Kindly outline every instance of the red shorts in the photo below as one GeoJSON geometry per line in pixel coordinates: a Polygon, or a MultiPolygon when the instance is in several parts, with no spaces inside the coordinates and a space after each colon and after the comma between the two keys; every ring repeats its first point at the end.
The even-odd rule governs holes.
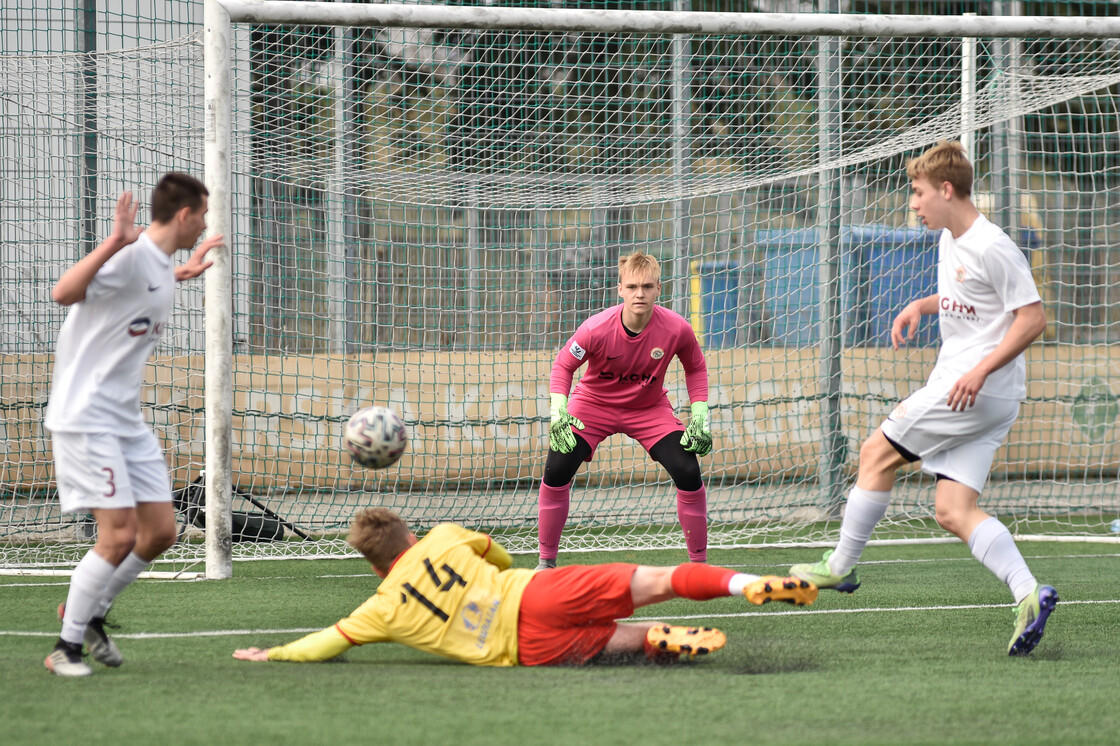
{"type": "Polygon", "coordinates": [[[623,433],[638,441],[647,452],[661,439],[672,432],[684,432],[685,426],[675,415],[666,396],[658,405],[645,409],[611,408],[573,396],[568,405],[568,413],[581,420],[585,426],[584,430],[572,429],[590,445],[591,453],[586,460],[590,461],[598,445],[609,436],[618,433],[623,433]]]}
{"type": "Polygon", "coordinates": [[[519,612],[518,635],[518,657],[520,665],[531,666],[570,664],[583,664],[601,652],[617,628],[616,619],[631,617],[634,610],[631,593],[631,580],[637,566],[626,562],[592,566],[569,566],[537,572],[524,591],[519,612]]]}

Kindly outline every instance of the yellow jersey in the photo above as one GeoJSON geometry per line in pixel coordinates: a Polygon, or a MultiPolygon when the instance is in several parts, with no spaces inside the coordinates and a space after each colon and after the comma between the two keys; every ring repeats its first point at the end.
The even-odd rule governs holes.
{"type": "Polygon", "coordinates": [[[349,616],[328,628],[281,647],[269,649],[269,661],[328,660],[355,645],[379,642],[397,642],[419,650],[475,665],[517,666],[518,617],[521,598],[535,571],[527,569],[511,569],[512,559],[508,552],[486,535],[452,524],[439,524],[398,558],[374,595],[349,616]]]}

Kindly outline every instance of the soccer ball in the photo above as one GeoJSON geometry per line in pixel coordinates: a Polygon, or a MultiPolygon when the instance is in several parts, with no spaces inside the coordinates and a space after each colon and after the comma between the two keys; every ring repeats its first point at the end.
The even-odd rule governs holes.
{"type": "Polygon", "coordinates": [[[396,413],[386,407],[373,406],[356,411],[349,419],[344,429],[344,441],[353,461],[362,466],[375,469],[385,468],[397,462],[405,451],[408,439],[407,431],[404,423],[396,413]]]}

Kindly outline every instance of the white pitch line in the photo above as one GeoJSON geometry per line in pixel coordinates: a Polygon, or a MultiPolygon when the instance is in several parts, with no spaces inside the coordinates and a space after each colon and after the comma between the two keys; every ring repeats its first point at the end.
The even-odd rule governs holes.
{"type": "MultiPolygon", "coordinates": [[[[163,639],[240,636],[274,634],[304,634],[320,631],[323,627],[307,628],[275,629],[255,630],[248,629],[236,630],[216,630],[179,633],[137,633],[113,634],[112,639],[130,639],[134,640],[149,639],[163,639]]],[[[59,632],[12,631],[0,630],[0,636],[23,637],[57,637],[59,632]]]]}
{"type": "MultiPolygon", "coordinates": [[[[959,562],[976,562],[972,556],[945,558],[918,558],[860,561],[859,566],[959,562]]],[[[177,582],[181,580],[205,580],[203,573],[162,573],[141,574],[140,579],[147,579],[156,582],[177,582]]],[[[1107,553],[1105,554],[1081,554],[1025,556],[1025,560],[1081,559],[1120,558],[1120,553],[1107,553]]],[[[753,564],[727,563],[720,566],[732,569],[764,569],[766,574],[775,574],[779,572],[772,564],[753,564]]],[[[20,582],[0,583],[0,588],[21,587],[68,586],[70,581],[61,582],[25,583],[20,582]]],[[[348,574],[334,574],[314,575],[315,579],[373,577],[371,573],[364,572],[348,574]]],[[[265,581],[302,579],[310,576],[270,576],[251,579],[265,581]]],[[[71,575],[71,570],[64,573],[50,573],[61,575],[71,575]]],[[[0,572],[0,575],[13,574],[0,572]]]]}
{"type": "MultiPolygon", "coordinates": [[[[975,562],[974,557],[961,557],[935,558],[914,558],[861,561],[858,566],[961,562],[975,562]]],[[[189,572],[185,571],[145,571],[138,578],[156,581],[198,581],[205,580],[205,574],[201,572],[189,572]]],[[[72,575],[73,569],[57,570],[41,570],[27,571],[16,569],[0,568],[0,576],[30,577],[34,576],[59,577],[68,577],[72,575]]],[[[1090,554],[1041,555],[1025,556],[1025,560],[1083,559],[1120,558],[1120,553],[1095,553],[1090,554]]],[[[781,572],[771,564],[747,563],[727,563],[720,565],[731,569],[742,569],[761,568],[767,571],[781,572]]],[[[0,588],[15,587],[64,586],[69,584],[69,580],[61,582],[25,583],[16,582],[0,583],[0,588]]],[[[371,573],[354,573],[352,574],[326,574],[313,576],[317,578],[350,578],[371,576],[371,573]]],[[[255,578],[264,581],[298,579],[309,576],[272,576],[255,578]]],[[[334,558],[312,558],[316,559],[336,559],[334,558]]]]}
{"type": "MultiPolygon", "coordinates": [[[[65,569],[42,569],[0,568],[0,576],[31,577],[68,577],[73,575],[73,568],[65,569]]],[[[141,573],[138,577],[142,579],[161,579],[192,580],[205,579],[205,574],[201,572],[173,571],[152,571],[148,570],[141,573]]]]}
{"type": "MultiPolygon", "coordinates": [[[[0,588],[15,588],[48,587],[57,586],[68,587],[71,582],[68,580],[53,582],[18,582],[0,583],[0,588]]],[[[201,582],[206,579],[202,577],[192,578],[181,576],[177,578],[146,578],[153,583],[178,583],[186,581],[189,582],[201,582]]],[[[295,579],[293,578],[276,578],[279,579],[295,579]]]]}
{"type": "MultiPolygon", "coordinates": [[[[714,614],[707,614],[640,617],[632,617],[629,621],[643,621],[662,618],[680,620],[719,618],[741,618],[780,615],[818,615],[886,612],[913,612],[948,611],[978,609],[1006,609],[1013,608],[1014,604],[975,604],[971,605],[933,606],[929,607],[882,607],[827,609],[809,609],[782,611],[767,611],[714,614]]],[[[1120,604],[1120,599],[1107,599],[1105,600],[1061,600],[1058,605],[1120,604]]]]}
{"type": "MultiPolygon", "coordinates": [[[[372,579],[375,577],[371,571],[364,573],[316,575],[317,576],[275,576],[252,578],[240,578],[240,580],[257,580],[262,581],[312,579],[368,578],[372,579]]],[[[70,581],[32,583],[28,582],[22,582],[0,583],[0,588],[20,588],[39,587],[68,586],[70,581]]],[[[149,578],[150,582],[157,583],[180,582],[180,580],[159,578],[149,578]]],[[[185,579],[204,581],[205,578],[190,579],[185,579]]]]}
{"type": "MultiPolygon", "coordinates": [[[[881,565],[915,563],[932,563],[952,561],[976,561],[974,557],[940,558],[921,558],[861,561],[858,566],[871,565],[881,565]]],[[[1074,559],[1095,558],[1120,558],[1120,553],[1108,553],[1104,554],[1045,555],[1025,556],[1024,560],[1074,559]]]]}
{"type": "MultiPolygon", "coordinates": [[[[786,616],[894,612],[921,612],[1011,608],[1011,604],[974,604],[962,605],[923,607],[879,607],[848,609],[815,609],[684,615],[664,615],[645,617],[632,617],[624,621],[683,620],[741,618],[782,615],[786,616]]],[[[138,640],[265,635],[270,634],[305,634],[319,631],[325,627],[305,627],[307,628],[214,630],[177,633],[136,633],[114,634],[112,638],[138,640]]],[[[46,632],[0,630],[0,637],[57,637],[57,631],[46,632]]],[[[1120,598],[1099,600],[1061,600],[1060,605],[1085,605],[1120,604],[1120,598]]]]}
{"type": "MultiPolygon", "coordinates": [[[[959,562],[976,562],[975,558],[971,556],[965,557],[925,558],[890,559],[884,560],[862,560],[858,563],[858,567],[864,567],[874,565],[888,565],[959,562]]],[[[1030,556],[1025,556],[1024,559],[1029,561],[1059,559],[1085,559],[1120,558],[1120,553],[1100,554],[1044,555],[1030,556]]],[[[762,568],[773,569],[773,564],[727,564],[722,566],[732,569],[748,568],[762,568]]]]}

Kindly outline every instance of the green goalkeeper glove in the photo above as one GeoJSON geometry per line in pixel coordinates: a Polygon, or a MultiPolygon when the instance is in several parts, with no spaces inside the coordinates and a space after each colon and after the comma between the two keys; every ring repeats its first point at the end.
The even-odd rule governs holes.
{"type": "Polygon", "coordinates": [[[583,430],[585,426],[579,419],[574,417],[567,412],[568,397],[562,394],[551,393],[549,436],[549,442],[550,448],[560,453],[570,453],[576,445],[576,437],[570,428],[574,427],[579,430],[583,430]]]}
{"type": "Polygon", "coordinates": [[[711,451],[713,446],[709,416],[709,407],[707,402],[700,401],[691,403],[691,419],[681,438],[680,443],[686,451],[695,453],[699,456],[707,456],[711,451]]]}

